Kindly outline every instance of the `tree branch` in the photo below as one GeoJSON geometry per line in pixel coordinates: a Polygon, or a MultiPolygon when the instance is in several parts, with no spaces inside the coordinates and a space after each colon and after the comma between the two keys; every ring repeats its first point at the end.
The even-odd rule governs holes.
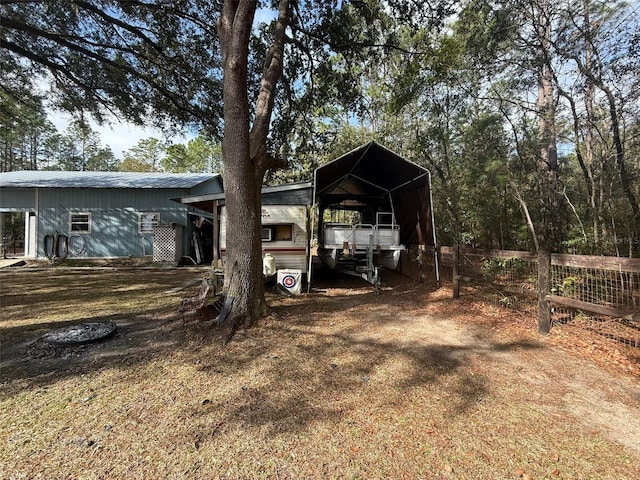
{"type": "MultiPolygon", "coordinates": [[[[284,47],[286,36],[286,29],[289,22],[289,0],[280,0],[278,8],[278,17],[275,27],[275,37],[273,43],[268,50],[255,111],[255,116],[250,135],[250,157],[255,159],[260,148],[265,145],[269,130],[276,94],[276,85],[282,74],[284,47]]],[[[257,170],[263,170],[262,174],[269,168],[273,162],[271,157],[263,156],[263,160],[267,160],[264,165],[259,165],[257,170]]]]}

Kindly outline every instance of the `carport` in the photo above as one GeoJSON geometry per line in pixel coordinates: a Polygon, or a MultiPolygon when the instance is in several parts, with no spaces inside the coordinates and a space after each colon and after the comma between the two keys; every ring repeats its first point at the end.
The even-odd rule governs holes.
{"type": "MultiPolygon", "coordinates": [[[[399,234],[399,243],[404,247],[414,246],[423,247],[436,245],[432,201],[430,171],[406,159],[374,141],[372,141],[316,169],[314,173],[314,201],[318,210],[318,232],[319,247],[323,247],[323,231],[329,215],[324,212],[357,212],[365,224],[377,224],[379,220],[377,216],[382,212],[392,213],[392,222],[399,234]]],[[[378,251],[385,246],[376,245],[378,251]]],[[[357,244],[352,253],[359,247],[357,244]]]]}

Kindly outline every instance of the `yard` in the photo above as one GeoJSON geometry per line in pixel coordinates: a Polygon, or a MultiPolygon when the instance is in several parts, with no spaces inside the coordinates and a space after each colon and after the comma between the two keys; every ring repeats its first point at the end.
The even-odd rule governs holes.
{"type": "Polygon", "coordinates": [[[604,357],[598,339],[572,339],[559,326],[547,337],[537,335],[534,318],[466,296],[453,302],[449,288],[434,289],[391,274],[384,275],[379,297],[368,284],[351,277],[318,278],[314,292],[295,297],[268,294],[273,314],[256,328],[239,332],[229,345],[222,347],[218,331],[206,322],[182,323],[177,311],[184,287],[200,276],[194,269],[22,269],[0,271],[1,316],[0,477],[4,479],[152,479],[257,478],[592,479],[636,479],[640,477],[640,388],[636,360],[617,349],[604,357]],[[116,335],[100,343],[71,347],[54,347],[39,338],[52,329],[88,320],[111,320],[119,326],[116,335]]]}

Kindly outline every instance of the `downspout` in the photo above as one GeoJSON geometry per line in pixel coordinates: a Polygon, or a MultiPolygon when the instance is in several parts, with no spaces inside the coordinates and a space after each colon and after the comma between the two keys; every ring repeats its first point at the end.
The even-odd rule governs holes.
{"type": "Polygon", "coordinates": [[[35,258],[38,259],[40,255],[38,250],[39,250],[41,243],[39,240],[40,213],[39,208],[39,189],[37,186],[35,189],[35,212],[36,216],[35,223],[35,258]]]}
{"type": "Polygon", "coordinates": [[[220,251],[219,247],[220,237],[220,225],[218,213],[218,200],[213,200],[212,204],[213,220],[212,218],[213,230],[213,242],[212,240],[213,248],[212,257],[213,269],[218,268],[218,265],[220,257],[220,251]]]}

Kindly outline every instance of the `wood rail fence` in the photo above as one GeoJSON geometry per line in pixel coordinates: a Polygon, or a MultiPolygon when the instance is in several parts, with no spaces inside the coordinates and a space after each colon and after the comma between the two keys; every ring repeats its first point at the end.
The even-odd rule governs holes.
{"type": "Polygon", "coordinates": [[[433,265],[437,254],[441,275],[451,281],[454,298],[461,294],[461,286],[467,284],[499,294],[506,303],[516,297],[533,302],[543,300],[548,302],[550,315],[556,315],[551,321],[562,321],[563,315],[573,318],[578,314],[595,322],[613,320],[633,330],[624,338],[631,336],[630,344],[640,347],[640,259],[615,257],[551,254],[548,287],[538,288],[538,254],[521,251],[475,249],[465,247],[440,246],[436,252],[433,248],[423,251],[424,263],[433,265]]]}

